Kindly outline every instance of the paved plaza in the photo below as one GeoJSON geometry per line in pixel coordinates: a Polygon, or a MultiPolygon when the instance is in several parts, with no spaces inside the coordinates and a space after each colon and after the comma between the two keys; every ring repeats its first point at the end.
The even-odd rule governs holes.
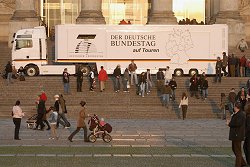
{"type": "Polygon", "coordinates": [[[2,119],[0,122],[0,159],[6,166],[14,166],[24,159],[28,159],[38,166],[43,166],[49,162],[57,166],[67,166],[70,162],[76,166],[81,166],[81,162],[87,166],[119,166],[144,166],[167,166],[171,167],[180,166],[204,166],[227,167],[234,166],[234,157],[231,148],[231,143],[228,139],[228,133],[229,129],[226,125],[225,121],[217,119],[213,119],[175,120],[143,120],[119,119],[105,120],[113,126],[113,130],[111,134],[113,139],[110,143],[106,143],[99,139],[94,143],[87,143],[83,142],[83,131],[76,135],[72,143],[66,139],[75,128],[76,122],[71,119],[72,127],[68,129],[58,128],[60,136],[59,140],[49,140],[50,134],[48,130],[39,131],[26,128],[25,117],[22,121],[20,133],[20,141],[13,140],[14,126],[11,119],[2,119]],[[61,160],[59,164],[55,159],[61,160]],[[80,163],[75,163],[76,158],[80,163]],[[40,161],[44,162],[41,164],[37,163],[40,161]],[[13,157],[16,161],[12,161],[13,157]]]}

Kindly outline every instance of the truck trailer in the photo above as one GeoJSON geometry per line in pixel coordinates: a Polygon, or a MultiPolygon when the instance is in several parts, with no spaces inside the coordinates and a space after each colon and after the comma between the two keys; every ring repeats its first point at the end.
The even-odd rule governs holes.
{"type": "Polygon", "coordinates": [[[211,74],[215,74],[215,65],[217,57],[222,57],[222,52],[228,53],[228,26],[223,24],[205,25],[78,25],[70,24],[68,25],[59,25],[55,26],[55,55],[52,63],[48,64],[47,41],[46,30],[42,26],[29,29],[24,29],[17,31],[14,37],[12,52],[12,58],[13,64],[17,69],[21,66],[25,68],[27,76],[46,75],[55,75],[62,74],[64,68],[68,69],[69,73],[74,74],[79,70],[82,70],[86,76],[91,68],[98,71],[102,65],[108,74],[112,74],[118,63],[124,71],[133,59],[137,66],[137,74],[150,69],[152,74],[156,74],[159,68],[165,68],[169,66],[174,75],[179,76],[186,74],[202,73],[211,74]]]}

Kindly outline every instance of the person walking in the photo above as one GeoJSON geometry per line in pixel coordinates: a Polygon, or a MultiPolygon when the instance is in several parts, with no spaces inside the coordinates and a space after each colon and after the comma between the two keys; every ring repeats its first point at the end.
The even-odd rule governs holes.
{"type": "Polygon", "coordinates": [[[230,114],[233,114],[234,104],[235,106],[237,96],[235,92],[235,90],[233,87],[229,93],[228,98],[228,103],[229,101],[228,105],[230,114]]]}
{"type": "Polygon", "coordinates": [[[174,77],[173,76],[169,83],[170,88],[171,86],[172,94],[172,100],[175,101],[175,91],[177,88],[177,84],[174,77]]]}
{"type": "Polygon", "coordinates": [[[15,104],[15,106],[13,106],[12,115],[13,118],[13,122],[15,126],[14,139],[17,140],[22,140],[19,137],[19,133],[21,122],[21,120],[24,115],[20,106],[20,102],[18,99],[15,104]]]}
{"type": "Polygon", "coordinates": [[[59,114],[58,112],[59,116],[58,114],[59,119],[62,119],[64,123],[65,127],[65,128],[69,128],[71,125],[67,119],[66,117],[67,111],[66,102],[62,94],[60,94],[59,97],[59,102],[61,109],[61,111],[59,108],[59,114]]]}
{"type": "Polygon", "coordinates": [[[103,66],[101,66],[101,70],[99,72],[98,79],[100,82],[100,92],[103,92],[105,89],[105,83],[108,79],[108,76],[106,70],[105,71],[103,66]]]}
{"type": "Polygon", "coordinates": [[[41,99],[41,98],[39,95],[40,98],[38,102],[37,109],[37,117],[36,126],[34,130],[38,130],[39,125],[40,126],[40,130],[44,130],[45,124],[44,126],[43,119],[44,114],[46,114],[46,112],[45,101],[41,99]]]}
{"type": "Polygon", "coordinates": [[[57,141],[59,137],[57,131],[56,127],[58,116],[58,114],[54,107],[51,107],[52,112],[51,110],[49,114],[49,120],[48,118],[50,125],[51,129],[50,133],[51,131],[51,137],[48,139],[57,139],[57,141]]]}
{"type": "Polygon", "coordinates": [[[171,87],[167,84],[168,85],[163,85],[161,91],[162,95],[161,96],[162,102],[162,106],[166,106],[164,107],[168,108],[170,99],[170,95],[172,91],[171,92],[171,87]]]}
{"type": "Polygon", "coordinates": [[[215,66],[216,70],[215,68],[216,72],[215,82],[219,81],[220,83],[221,81],[221,75],[222,77],[221,73],[222,67],[223,65],[221,60],[220,57],[217,57],[216,68],[215,66]]]}
{"type": "Polygon", "coordinates": [[[150,75],[150,69],[147,69],[146,76],[146,91],[148,95],[151,91],[152,85],[151,73],[150,75]]]}
{"type": "Polygon", "coordinates": [[[82,92],[82,88],[83,78],[83,73],[80,67],[79,68],[77,72],[77,92],[82,92]]]}
{"type": "Polygon", "coordinates": [[[7,78],[7,85],[10,85],[8,84],[13,83],[12,78],[12,70],[13,72],[12,66],[10,61],[9,60],[6,66],[5,65],[5,70],[7,78]]]}
{"type": "Polygon", "coordinates": [[[228,76],[228,71],[227,73],[226,69],[228,65],[228,58],[226,52],[221,53],[223,54],[222,66],[222,70],[224,74],[224,76],[228,76]]]}
{"type": "Polygon", "coordinates": [[[163,74],[162,69],[159,68],[157,74],[156,72],[156,76],[157,84],[156,82],[157,91],[157,95],[160,96],[161,94],[161,90],[163,85],[164,87],[164,72],[163,74]]]}
{"type": "Polygon", "coordinates": [[[196,74],[194,74],[190,79],[190,87],[191,97],[193,97],[195,95],[196,98],[199,99],[198,90],[198,77],[197,79],[196,74]]]}
{"type": "Polygon", "coordinates": [[[239,63],[240,69],[240,77],[245,77],[246,61],[247,61],[247,60],[245,56],[245,55],[241,57],[240,60],[240,65],[239,63]]]}
{"type": "Polygon", "coordinates": [[[64,92],[65,94],[69,94],[70,88],[69,82],[69,78],[70,74],[68,73],[67,68],[65,68],[62,75],[63,75],[63,80],[64,88],[64,92]]]}
{"type": "Polygon", "coordinates": [[[78,115],[77,126],[76,130],[68,137],[68,139],[70,142],[74,142],[72,140],[75,135],[79,132],[82,127],[84,131],[84,141],[87,142],[89,141],[87,137],[87,128],[85,123],[84,121],[86,117],[87,119],[88,115],[86,115],[86,109],[85,107],[86,103],[85,101],[81,101],[80,103],[81,107],[81,109],[78,115]]]}
{"type": "Polygon", "coordinates": [[[244,109],[247,99],[247,92],[246,92],[244,87],[242,87],[240,91],[239,91],[237,95],[237,99],[241,104],[241,110],[244,111],[244,109]]]}
{"type": "Polygon", "coordinates": [[[94,92],[95,84],[95,78],[93,69],[90,67],[88,68],[90,69],[89,76],[89,85],[90,83],[89,87],[90,85],[89,91],[94,92]]]}
{"type": "Polygon", "coordinates": [[[235,105],[234,110],[234,112],[231,118],[231,120],[227,120],[227,124],[230,128],[229,135],[229,140],[232,141],[232,151],[233,151],[236,158],[235,163],[235,167],[239,167],[246,166],[246,163],[242,155],[242,151],[241,144],[243,140],[244,142],[245,132],[245,128],[246,118],[245,114],[241,110],[241,105],[238,101],[235,105]]]}
{"type": "Polygon", "coordinates": [[[120,65],[118,64],[116,68],[114,70],[113,75],[115,79],[115,91],[116,93],[119,92],[122,84],[121,71],[120,65]]]}
{"type": "Polygon", "coordinates": [[[188,106],[188,98],[185,92],[183,92],[182,95],[181,101],[179,107],[180,109],[181,107],[183,119],[184,121],[186,119],[186,115],[188,106]]]}
{"type": "Polygon", "coordinates": [[[200,85],[202,92],[202,96],[203,100],[206,100],[208,96],[208,86],[209,88],[208,83],[207,77],[206,75],[202,81],[201,79],[201,85],[200,85]]]}
{"type": "Polygon", "coordinates": [[[140,91],[139,95],[142,95],[140,96],[145,97],[145,93],[146,83],[146,73],[144,72],[142,72],[140,76],[140,80],[139,78],[140,84],[140,91]]]}
{"type": "Polygon", "coordinates": [[[246,115],[245,133],[245,139],[244,141],[243,148],[245,155],[247,164],[250,165],[250,101],[248,101],[246,107],[245,111],[246,115]]]}
{"type": "Polygon", "coordinates": [[[170,67],[168,66],[167,65],[164,78],[165,80],[165,84],[169,84],[169,83],[172,78],[172,72],[170,71],[170,67]]]}
{"type": "Polygon", "coordinates": [[[123,75],[123,92],[129,92],[130,85],[129,82],[129,73],[128,68],[126,68],[123,75]]]}
{"type": "Polygon", "coordinates": [[[222,115],[222,120],[225,120],[226,118],[226,107],[225,109],[226,101],[226,97],[225,93],[221,93],[220,106],[221,111],[222,115]]]}
{"type": "Polygon", "coordinates": [[[134,62],[134,60],[131,60],[131,62],[128,67],[128,69],[131,75],[131,85],[134,85],[134,79],[135,81],[136,86],[138,84],[137,73],[136,75],[137,66],[134,62]]]}

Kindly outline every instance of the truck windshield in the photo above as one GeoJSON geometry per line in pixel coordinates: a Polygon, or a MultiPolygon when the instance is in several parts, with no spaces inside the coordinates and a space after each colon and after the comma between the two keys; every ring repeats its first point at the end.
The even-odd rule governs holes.
{"type": "Polygon", "coordinates": [[[27,48],[32,48],[33,46],[32,40],[24,39],[20,40],[17,40],[16,43],[16,49],[27,48]]]}

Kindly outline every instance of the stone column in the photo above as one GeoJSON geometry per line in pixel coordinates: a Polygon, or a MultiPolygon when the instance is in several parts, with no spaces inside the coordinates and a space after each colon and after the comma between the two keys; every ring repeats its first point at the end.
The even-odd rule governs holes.
{"type": "Polygon", "coordinates": [[[35,2],[38,0],[16,0],[16,5],[14,13],[11,18],[9,26],[9,46],[11,46],[11,42],[13,38],[13,35],[17,30],[27,28],[32,28],[36,26],[39,26],[39,20],[40,20],[36,13],[35,8],[35,2]]]}
{"type": "Polygon", "coordinates": [[[81,11],[76,21],[77,24],[106,24],[105,19],[103,16],[102,11],[102,0],[81,0],[81,11]]]}
{"type": "Polygon", "coordinates": [[[239,7],[238,0],[220,0],[220,10],[217,15],[216,18],[216,24],[227,24],[228,26],[229,44],[230,47],[236,47],[237,43],[241,40],[239,39],[245,38],[245,32],[244,25],[245,27],[243,20],[240,15],[239,11],[239,7]]]}
{"type": "Polygon", "coordinates": [[[172,9],[173,3],[172,5],[172,0],[151,0],[151,9],[148,18],[148,24],[177,24],[177,20],[172,9]]]}

